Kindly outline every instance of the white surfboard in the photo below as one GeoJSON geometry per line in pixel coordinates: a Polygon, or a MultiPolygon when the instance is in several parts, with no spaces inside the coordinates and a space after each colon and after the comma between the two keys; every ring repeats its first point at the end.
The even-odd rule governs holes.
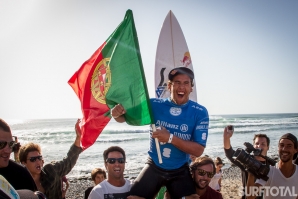
{"type": "MultiPolygon", "coordinates": [[[[160,33],[157,47],[155,65],[155,93],[157,98],[166,98],[170,96],[170,94],[167,88],[168,77],[168,73],[174,68],[183,66],[193,70],[191,58],[186,41],[183,34],[182,30],[177,20],[172,11],[169,11],[165,19],[162,27],[160,33]]],[[[191,94],[190,95],[190,99],[196,102],[197,100],[197,96],[196,87],[194,86],[191,94]]]]}

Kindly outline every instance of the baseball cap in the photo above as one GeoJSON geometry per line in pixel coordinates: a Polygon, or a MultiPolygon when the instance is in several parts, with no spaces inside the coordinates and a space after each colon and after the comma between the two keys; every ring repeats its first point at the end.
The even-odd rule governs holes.
{"type": "Polygon", "coordinates": [[[288,139],[294,143],[294,148],[297,149],[297,140],[296,136],[292,135],[294,134],[288,133],[286,134],[285,134],[280,138],[279,143],[281,139],[288,139]]]}
{"type": "Polygon", "coordinates": [[[168,77],[168,79],[171,81],[173,81],[173,78],[178,75],[183,74],[184,74],[188,75],[192,82],[194,78],[194,74],[193,71],[188,68],[184,67],[178,67],[173,69],[169,72],[168,77]]]}

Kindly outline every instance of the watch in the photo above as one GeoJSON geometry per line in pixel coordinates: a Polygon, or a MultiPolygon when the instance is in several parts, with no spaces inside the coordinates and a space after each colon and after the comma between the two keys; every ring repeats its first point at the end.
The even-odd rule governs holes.
{"type": "MultiPolygon", "coordinates": [[[[170,134],[170,136],[168,142],[169,143],[171,143],[173,138],[173,134],[170,134]]],[[[182,199],[183,199],[183,198],[182,197],[182,199]]]]}

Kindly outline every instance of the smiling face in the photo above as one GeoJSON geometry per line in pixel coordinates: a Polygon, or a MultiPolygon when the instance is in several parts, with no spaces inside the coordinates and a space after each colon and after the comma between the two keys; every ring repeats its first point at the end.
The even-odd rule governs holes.
{"type": "Polygon", "coordinates": [[[291,161],[292,161],[294,154],[297,153],[297,149],[294,148],[294,144],[291,140],[287,139],[281,139],[279,142],[278,149],[280,160],[285,163],[291,161]]]}
{"type": "MultiPolygon", "coordinates": [[[[2,149],[0,149],[0,168],[3,168],[8,166],[11,152],[12,152],[12,150],[8,145],[7,143],[6,146],[2,149]]],[[[9,132],[4,131],[1,127],[0,130],[0,141],[4,141],[9,142],[13,141],[11,133],[9,132]]]]}
{"type": "Polygon", "coordinates": [[[189,76],[185,74],[179,74],[174,77],[172,81],[168,83],[168,90],[170,91],[171,95],[171,100],[177,104],[180,105],[184,104],[189,101],[189,96],[192,91],[192,85],[191,80],[189,76]]]}
{"type": "Polygon", "coordinates": [[[39,175],[41,172],[41,170],[43,166],[44,162],[43,160],[39,160],[38,158],[33,162],[32,163],[29,159],[33,157],[41,156],[41,154],[37,151],[33,151],[28,153],[26,162],[22,162],[23,165],[28,169],[31,174],[31,175],[35,176],[33,175],[39,175]]]}
{"type": "MultiPolygon", "coordinates": [[[[117,160],[114,164],[106,162],[105,161],[105,165],[108,175],[108,181],[113,180],[120,180],[124,178],[123,175],[125,167],[125,163],[119,163],[117,160]]],[[[107,158],[124,158],[124,157],[121,152],[115,151],[111,151],[113,152],[109,152],[107,158]]]]}
{"type": "Polygon", "coordinates": [[[199,173],[197,169],[202,169],[203,170],[209,172],[214,172],[214,169],[212,164],[207,164],[199,167],[195,170],[193,172],[193,178],[197,189],[203,189],[207,188],[207,187],[209,184],[212,178],[209,178],[206,173],[204,176],[199,175],[199,173]]]}

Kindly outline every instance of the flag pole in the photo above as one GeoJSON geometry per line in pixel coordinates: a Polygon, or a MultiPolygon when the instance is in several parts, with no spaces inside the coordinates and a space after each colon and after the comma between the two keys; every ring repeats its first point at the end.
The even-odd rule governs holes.
{"type": "MultiPolygon", "coordinates": [[[[157,138],[155,138],[156,148],[158,156],[159,163],[162,164],[162,161],[160,149],[159,142],[157,138]]],[[[151,124],[152,128],[153,133],[155,130],[156,132],[156,128],[155,124],[151,124]]]]}

